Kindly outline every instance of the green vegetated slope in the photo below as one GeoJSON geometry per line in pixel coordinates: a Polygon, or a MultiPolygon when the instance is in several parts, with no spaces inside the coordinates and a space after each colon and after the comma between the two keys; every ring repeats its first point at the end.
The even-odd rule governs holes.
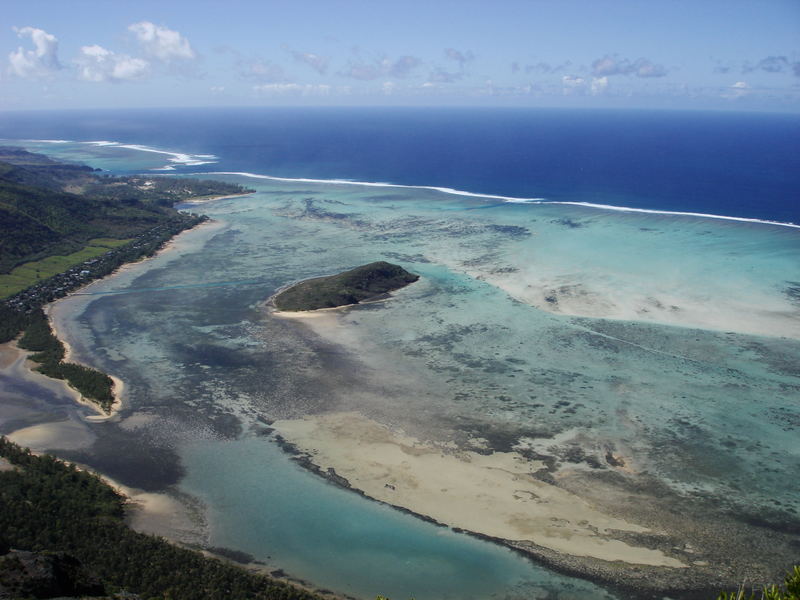
{"type": "Polygon", "coordinates": [[[66,255],[53,255],[40,260],[25,263],[15,268],[9,273],[0,275],[0,298],[6,297],[24,289],[42,279],[48,278],[69,268],[102,255],[112,249],[129,243],[132,239],[97,238],[88,241],[86,246],[76,252],[66,255]]]}
{"type": "Polygon", "coordinates": [[[349,305],[372,299],[405,286],[418,280],[420,276],[410,273],[399,266],[383,261],[378,261],[335,275],[312,279],[300,282],[279,293],[273,300],[277,309],[285,311],[305,311],[349,305]]]}
{"type": "Polygon", "coordinates": [[[157,206],[148,206],[141,202],[132,203],[123,205],[115,201],[98,199],[50,189],[15,183],[0,176],[0,270],[6,273],[19,264],[52,255],[66,255],[81,250],[92,238],[107,237],[119,239],[130,238],[161,221],[166,215],[164,208],[157,206]]]}
{"type": "Polygon", "coordinates": [[[0,436],[0,455],[16,468],[0,471],[0,553],[9,548],[38,552],[63,552],[76,559],[85,570],[100,581],[108,594],[123,589],[147,599],[164,598],[175,600],[228,600],[232,599],[313,600],[318,596],[265,576],[253,573],[223,561],[206,557],[199,552],[174,546],[161,538],[132,531],[124,522],[124,498],[95,475],[79,470],[50,456],[36,456],[0,436]]]}
{"type": "Polygon", "coordinates": [[[130,239],[175,215],[174,203],[194,197],[243,193],[250,191],[238,185],[214,181],[203,181],[152,176],[112,177],[102,175],[87,166],[58,163],[44,156],[13,148],[0,147],[0,273],[7,273],[21,264],[56,255],[65,256],[78,252],[90,245],[90,240],[97,238],[130,239]]]}

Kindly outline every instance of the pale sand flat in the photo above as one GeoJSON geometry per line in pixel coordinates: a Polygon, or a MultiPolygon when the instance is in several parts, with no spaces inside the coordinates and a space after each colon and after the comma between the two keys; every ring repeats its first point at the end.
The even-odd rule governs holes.
{"type": "MultiPolygon", "coordinates": [[[[34,371],[39,364],[26,359],[25,364],[28,371],[26,378],[43,383],[53,384],[63,389],[68,395],[72,396],[75,402],[93,410],[97,414],[84,417],[85,421],[96,422],[107,421],[117,416],[122,407],[122,398],[125,388],[124,382],[116,376],[108,375],[114,383],[113,390],[114,399],[110,412],[106,413],[97,403],[86,398],[64,380],[51,378],[34,371]]],[[[65,351],[64,362],[71,362],[77,364],[84,364],[72,358],[73,352],[69,342],[57,326],[57,320],[52,318],[48,312],[51,305],[46,306],[45,311],[55,335],[63,343],[65,351]]],[[[28,352],[19,348],[11,342],[2,346],[12,346],[16,351],[27,357],[28,352]]],[[[17,359],[21,355],[17,354],[17,359]]]]}
{"type": "Polygon", "coordinates": [[[129,526],[137,532],[165,537],[175,541],[202,544],[206,541],[202,526],[198,527],[198,517],[186,506],[178,500],[165,493],[147,492],[119,484],[104,477],[107,482],[128,498],[129,502],[126,514],[126,520],[129,526]]]}
{"type": "MultiPolygon", "coordinates": [[[[114,383],[113,392],[115,398],[110,410],[107,414],[96,403],[85,398],[65,381],[52,379],[33,371],[37,364],[26,360],[27,374],[22,372],[17,363],[30,353],[18,348],[14,342],[4,344],[0,344],[0,369],[15,369],[16,375],[47,385],[56,385],[68,393],[78,403],[92,409],[97,414],[85,417],[85,420],[92,422],[101,422],[115,419],[122,408],[125,385],[121,378],[108,374],[114,383]]],[[[74,354],[61,319],[67,318],[61,309],[72,299],[77,297],[68,295],[43,307],[54,333],[63,344],[65,349],[64,361],[84,364],[74,358],[74,354]]],[[[180,249],[184,238],[182,234],[201,229],[213,230],[223,228],[226,224],[221,221],[210,220],[172,238],[155,256],[159,256],[168,252],[180,249]]],[[[127,270],[135,268],[153,257],[147,257],[139,261],[125,264],[106,277],[91,283],[80,289],[84,291],[94,284],[119,274],[127,270]]]]}
{"type": "Polygon", "coordinates": [[[273,426],[283,438],[309,455],[313,463],[323,469],[333,468],[355,488],[375,499],[405,508],[451,526],[510,541],[527,541],[565,554],[653,566],[682,567],[686,565],[658,550],[634,546],[613,538],[614,530],[637,533],[655,533],[646,528],[603,513],[577,496],[529,476],[542,465],[514,452],[497,452],[485,455],[470,451],[454,452],[451,447],[433,445],[392,430],[358,413],[348,412],[311,416],[300,419],[276,421],[273,426]]]}
{"type": "Polygon", "coordinates": [[[561,283],[538,278],[533,274],[526,275],[497,273],[469,272],[471,276],[478,278],[508,293],[512,298],[541,310],[564,315],[650,322],[685,327],[697,327],[705,329],[800,339],[800,316],[797,311],[788,301],[758,308],[730,299],[724,303],[713,303],[657,292],[659,304],[654,306],[649,300],[653,299],[649,294],[639,294],[632,297],[620,297],[601,287],[596,288],[596,282],[565,279],[563,283],[577,285],[582,292],[573,296],[560,296],[556,306],[544,299],[561,283]]]}
{"type": "Polygon", "coordinates": [[[199,205],[220,200],[238,198],[250,196],[256,192],[250,192],[248,193],[234,194],[213,196],[190,199],[180,202],[179,204],[195,205],[199,205]]]}
{"type": "Polygon", "coordinates": [[[22,351],[12,342],[7,342],[9,343],[0,344],[0,369],[4,369],[14,363],[19,357],[22,351]]]}
{"type": "Polygon", "coordinates": [[[82,425],[73,421],[62,421],[31,426],[13,432],[7,435],[9,440],[21,446],[30,448],[36,451],[57,450],[76,450],[88,447],[94,442],[94,436],[82,425]]]}

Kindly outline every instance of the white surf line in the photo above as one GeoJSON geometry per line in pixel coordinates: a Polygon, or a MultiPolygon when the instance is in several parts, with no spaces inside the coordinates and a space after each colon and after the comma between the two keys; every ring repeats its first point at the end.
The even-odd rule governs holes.
{"type": "MultiPolygon", "coordinates": [[[[682,216],[771,225],[800,229],[800,224],[762,219],[680,211],[672,211],[621,206],[575,201],[552,201],[545,198],[526,198],[477,193],[446,187],[358,181],[339,179],[293,178],[264,175],[247,172],[212,171],[191,173],[199,175],[230,175],[286,182],[353,185],[354,186],[402,188],[409,189],[425,189],[460,196],[501,200],[509,203],[530,204],[550,204],[569,205],[613,211],[674,216],[682,216]]],[[[207,154],[188,154],[161,150],[146,146],[105,140],[76,142],[69,140],[39,140],[31,139],[26,141],[60,144],[61,143],[80,143],[101,146],[113,146],[146,152],[156,153],[171,156],[170,162],[186,166],[197,166],[218,162],[218,156],[207,154]]],[[[175,170],[173,165],[167,165],[152,170],[166,171],[175,170]]]]}
{"type": "MultiPolygon", "coordinates": [[[[38,139],[25,139],[21,141],[39,143],[62,144],[71,143],[89,145],[97,147],[110,147],[123,148],[138,151],[159,154],[169,156],[169,162],[175,165],[192,166],[198,166],[208,164],[213,164],[218,162],[218,157],[210,154],[193,154],[162,150],[144,145],[136,144],[127,144],[122,142],[105,140],[82,141],[70,140],[38,139]]],[[[174,165],[166,165],[152,170],[174,170],[174,165]]]]}
{"type": "Polygon", "coordinates": [[[369,187],[385,187],[411,189],[423,189],[437,191],[454,195],[502,200],[512,203],[543,203],[547,200],[543,198],[518,198],[488,194],[476,193],[445,187],[418,185],[397,184],[381,182],[370,182],[339,179],[290,178],[244,172],[211,171],[192,173],[192,175],[230,175],[285,182],[331,184],[336,184],[369,187]]]}
{"type": "Polygon", "coordinates": [[[380,182],[372,182],[336,179],[292,178],[257,174],[248,172],[211,171],[192,173],[194,175],[230,175],[285,182],[329,184],[335,184],[372,187],[383,187],[431,190],[449,194],[470,197],[500,200],[508,203],[541,205],[546,204],[569,205],[605,210],[675,216],[682,216],[723,220],[779,226],[800,229],[800,225],[794,223],[752,218],[690,212],[649,209],[573,201],[552,201],[545,198],[523,198],[470,192],[447,187],[399,184],[380,182]]]}
{"type": "MultiPolygon", "coordinates": [[[[173,163],[188,166],[197,166],[205,164],[212,164],[216,162],[218,157],[211,155],[196,155],[163,150],[137,144],[128,144],[116,142],[97,141],[99,142],[82,142],[89,144],[105,146],[111,146],[133,150],[158,154],[169,156],[169,161],[173,163]],[[215,159],[213,160],[196,160],[198,159],[215,159]]],[[[162,167],[159,169],[165,169],[168,167],[162,167]]]]}
{"type": "Polygon", "coordinates": [[[573,201],[545,201],[548,204],[571,205],[578,206],[623,212],[628,212],[682,216],[705,218],[762,224],[775,225],[800,229],[800,224],[794,223],[743,217],[738,217],[701,213],[677,211],[670,211],[629,207],[573,201]]]}
{"type": "Polygon", "coordinates": [[[71,143],[71,140],[48,139],[25,139],[21,141],[36,142],[43,143],[58,144],[71,143]]]}

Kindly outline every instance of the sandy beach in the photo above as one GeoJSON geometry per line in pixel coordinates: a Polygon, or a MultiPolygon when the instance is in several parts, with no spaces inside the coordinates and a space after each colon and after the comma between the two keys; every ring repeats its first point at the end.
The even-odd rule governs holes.
{"type": "MultiPolygon", "coordinates": [[[[102,422],[116,418],[123,406],[123,400],[126,386],[123,380],[110,373],[105,373],[114,381],[113,390],[114,399],[110,411],[106,412],[95,402],[86,398],[73,388],[65,380],[51,380],[64,388],[74,398],[76,402],[93,410],[96,414],[83,417],[89,422],[102,422]]],[[[76,358],[62,320],[63,316],[57,312],[72,295],[68,295],[47,305],[43,309],[56,336],[63,343],[65,351],[64,362],[70,362],[84,366],[91,367],[76,358]]],[[[77,291],[84,291],[92,285],[127,272],[149,260],[180,249],[180,243],[178,239],[185,232],[181,232],[166,243],[155,255],[133,262],[123,264],[113,272],[104,278],[92,282],[77,291]]],[[[6,362],[15,360],[16,352],[25,352],[11,343],[0,345],[0,359],[0,368],[4,367],[6,362]]],[[[212,228],[217,229],[223,227],[224,223],[218,221],[208,220],[187,231],[195,231],[212,228]]],[[[49,379],[39,374],[34,370],[37,364],[31,361],[26,361],[26,365],[33,376],[49,379]]]]}
{"type": "MultiPolygon", "coordinates": [[[[125,389],[125,384],[121,379],[106,372],[113,382],[112,392],[115,397],[110,409],[107,413],[94,401],[85,397],[69,385],[66,380],[57,380],[66,388],[73,392],[76,402],[93,410],[98,414],[85,417],[86,421],[100,422],[112,419],[120,412],[123,404],[123,396],[125,389]]],[[[63,361],[84,366],[91,367],[75,359],[73,350],[64,333],[59,327],[57,320],[51,317],[51,307],[56,303],[52,303],[44,307],[45,314],[56,337],[62,342],[65,352],[63,361]]],[[[28,360],[29,368],[33,371],[38,364],[28,360]]]]}
{"type": "Polygon", "coordinates": [[[250,192],[248,193],[236,194],[202,197],[186,200],[180,203],[186,205],[199,205],[219,200],[230,199],[244,197],[252,195],[255,192],[250,192]]]}
{"type": "Polygon", "coordinates": [[[514,541],[526,541],[564,554],[642,565],[682,568],[684,563],[657,550],[632,545],[614,538],[615,532],[659,534],[644,527],[603,513],[579,497],[530,476],[542,466],[514,452],[497,452],[487,455],[429,443],[390,429],[357,413],[346,412],[311,416],[300,419],[277,421],[273,425],[284,439],[295,446],[323,471],[331,469],[369,497],[428,516],[442,523],[491,537],[514,541]]]}
{"type": "Polygon", "coordinates": [[[54,379],[44,375],[35,370],[39,364],[28,359],[30,352],[19,348],[16,343],[12,341],[0,345],[0,368],[16,378],[28,381],[32,381],[51,389],[57,390],[70,397],[77,403],[83,404],[97,411],[102,412],[98,405],[82,398],[79,392],[67,384],[64,380],[54,379]]]}
{"type": "MultiPolygon", "coordinates": [[[[81,422],[98,423],[113,420],[118,421],[125,391],[125,383],[118,377],[108,374],[114,383],[113,392],[115,399],[108,414],[94,402],[84,397],[65,381],[45,376],[35,370],[38,364],[28,359],[30,352],[19,348],[14,341],[0,345],[0,369],[18,379],[34,382],[72,398],[75,402],[97,413],[64,420],[37,424],[19,429],[8,434],[8,440],[38,452],[57,450],[77,450],[90,447],[95,438],[89,427],[81,422]]],[[[135,531],[167,537],[177,542],[196,545],[204,543],[204,530],[200,511],[194,511],[185,503],[166,493],[149,492],[123,485],[102,474],[96,474],[128,499],[127,521],[135,531]]],[[[64,345],[65,352],[64,361],[89,366],[77,359],[62,321],[67,315],[59,315],[57,310],[71,297],[67,296],[45,306],[44,311],[55,334],[64,345]]],[[[152,257],[125,264],[99,282],[134,269],[145,261],[180,248],[179,235],[169,241],[152,257]]],[[[223,227],[224,223],[216,221],[206,221],[191,230],[223,227]]],[[[127,418],[134,429],[140,420],[134,416],[127,418]]],[[[3,462],[0,469],[11,466],[3,462]]]]}

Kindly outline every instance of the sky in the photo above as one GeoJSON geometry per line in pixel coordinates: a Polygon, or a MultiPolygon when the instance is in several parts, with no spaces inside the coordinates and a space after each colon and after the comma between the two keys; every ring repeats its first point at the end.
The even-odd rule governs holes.
{"type": "Polygon", "coordinates": [[[382,1],[304,0],[283,1],[79,0],[8,0],[0,16],[0,110],[292,105],[612,107],[800,112],[800,0],[541,0],[382,1]]]}

